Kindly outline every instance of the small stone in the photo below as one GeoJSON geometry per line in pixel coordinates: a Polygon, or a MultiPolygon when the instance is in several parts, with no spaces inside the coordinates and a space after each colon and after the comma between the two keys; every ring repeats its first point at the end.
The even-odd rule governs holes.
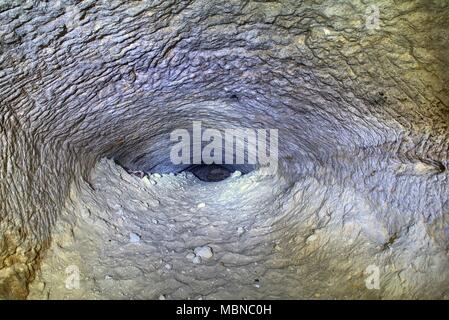
{"type": "Polygon", "coordinates": [[[194,249],[194,252],[195,254],[203,259],[208,260],[212,258],[214,254],[213,253],[212,249],[208,246],[204,246],[202,247],[198,247],[194,249]]]}
{"type": "Polygon", "coordinates": [[[306,240],[307,243],[313,242],[313,241],[317,240],[318,236],[314,234],[310,235],[306,240]]]}
{"type": "Polygon", "coordinates": [[[189,260],[193,260],[195,258],[195,254],[193,253],[188,253],[186,256],[187,259],[189,260]]]}
{"type": "Polygon", "coordinates": [[[244,233],[245,231],[246,230],[242,227],[238,227],[237,229],[237,233],[240,235],[244,233]]]}
{"type": "Polygon", "coordinates": [[[172,268],[172,266],[171,265],[167,263],[167,265],[166,263],[164,267],[166,268],[164,269],[171,270],[172,268]]]}
{"type": "Polygon", "coordinates": [[[166,296],[163,294],[161,294],[158,299],[161,300],[166,300],[166,296]]]}
{"type": "Polygon", "coordinates": [[[152,219],[152,223],[154,224],[158,224],[159,223],[157,219],[152,219]]]}
{"type": "Polygon", "coordinates": [[[162,177],[161,174],[157,173],[152,174],[152,177],[157,178],[161,178],[162,177]]]}
{"type": "Polygon", "coordinates": [[[202,202],[198,204],[197,207],[199,208],[203,208],[207,205],[206,204],[202,202]]]}
{"type": "Polygon", "coordinates": [[[145,204],[147,208],[151,208],[158,207],[160,205],[160,201],[157,199],[152,199],[145,203],[145,204]]]}
{"type": "Polygon", "coordinates": [[[134,233],[130,233],[129,235],[129,239],[130,243],[139,243],[141,238],[140,237],[138,234],[134,233]]]}
{"type": "Polygon", "coordinates": [[[151,184],[150,180],[149,180],[148,176],[144,176],[142,179],[142,181],[143,181],[145,185],[150,186],[151,184]]]}
{"type": "Polygon", "coordinates": [[[195,256],[192,260],[193,263],[195,264],[199,264],[203,261],[202,260],[200,256],[195,256]]]}
{"type": "Polygon", "coordinates": [[[241,172],[237,170],[238,171],[234,171],[232,174],[232,177],[239,177],[243,174],[241,172]]]}
{"type": "Polygon", "coordinates": [[[113,279],[112,276],[108,275],[107,275],[103,278],[106,280],[112,280],[113,279]]]}

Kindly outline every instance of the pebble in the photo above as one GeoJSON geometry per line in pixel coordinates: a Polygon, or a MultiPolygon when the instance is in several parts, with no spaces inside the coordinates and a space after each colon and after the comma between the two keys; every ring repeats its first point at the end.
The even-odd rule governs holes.
{"type": "Polygon", "coordinates": [[[160,201],[156,199],[152,199],[144,203],[147,208],[151,208],[158,207],[160,205],[160,201]]]}
{"type": "Polygon", "coordinates": [[[194,259],[196,255],[193,253],[188,253],[186,256],[187,259],[189,260],[193,260],[194,259]]]}
{"type": "Polygon", "coordinates": [[[246,230],[242,227],[238,227],[237,229],[237,233],[240,235],[244,233],[245,231],[246,230]]]}
{"type": "Polygon", "coordinates": [[[157,178],[161,178],[162,177],[161,174],[157,173],[152,174],[152,177],[157,178]]]}
{"type": "Polygon", "coordinates": [[[239,177],[243,174],[239,171],[236,171],[232,173],[232,177],[239,177]]]}
{"type": "Polygon", "coordinates": [[[195,256],[192,260],[193,263],[195,264],[199,264],[203,261],[202,260],[200,256],[195,256]]]}
{"type": "Polygon", "coordinates": [[[129,239],[130,243],[139,243],[141,238],[140,237],[138,234],[134,233],[130,233],[129,235],[129,239]]]}
{"type": "Polygon", "coordinates": [[[198,204],[197,207],[199,208],[203,208],[207,205],[206,204],[202,202],[198,204]]]}
{"type": "Polygon", "coordinates": [[[314,241],[317,240],[318,236],[313,234],[311,235],[306,239],[306,243],[309,243],[314,241]]]}
{"type": "Polygon", "coordinates": [[[166,296],[162,294],[161,294],[158,299],[161,300],[166,300],[166,296]]]}
{"type": "Polygon", "coordinates": [[[144,176],[146,177],[143,177],[142,181],[148,186],[151,185],[151,181],[149,180],[148,176],[144,176]]]}
{"type": "Polygon", "coordinates": [[[152,219],[152,223],[154,224],[158,224],[159,223],[157,219],[152,219]]]}
{"type": "Polygon", "coordinates": [[[212,258],[214,254],[213,253],[212,249],[208,246],[204,246],[202,247],[198,247],[194,249],[194,252],[195,254],[203,259],[208,260],[212,258]]]}
{"type": "Polygon", "coordinates": [[[171,270],[172,268],[172,266],[171,265],[167,263],[167,265],[166,263],[164,267],[166,268],[164,269],[171,270]]]}

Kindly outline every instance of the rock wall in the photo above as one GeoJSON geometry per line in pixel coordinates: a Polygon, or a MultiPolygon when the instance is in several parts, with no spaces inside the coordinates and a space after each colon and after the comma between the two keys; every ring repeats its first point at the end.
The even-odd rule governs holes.
{"type": "Polygon", "coordinates": [[[0,298],[25,298],[42,256],[51,241],[51,231],[69,195],[71,184],[80,185],[101,157],[112,157],[130,169],[158,169],[170,171],[169,150],[165,137],[171,130],[190,126],[192,120],[199,120],[212,127],[235,126],[279,129],[280,173],[292,182],[308,177],[335,184],[353,187],[357,195],[367,196],[379,209],[375,216],[386,223],[393,238],[399,237],[420,220],[425,222],[429,235],[447,251],[448,184],[447,179],[449,100],[448,90],[449,38],[447,28],[449,9],[446,1],[377,1],[380,25],[372,29],[370,4],[359,1],[159,1],[20,1],[2,0],[0,4],[0,240],[0,298]]]}

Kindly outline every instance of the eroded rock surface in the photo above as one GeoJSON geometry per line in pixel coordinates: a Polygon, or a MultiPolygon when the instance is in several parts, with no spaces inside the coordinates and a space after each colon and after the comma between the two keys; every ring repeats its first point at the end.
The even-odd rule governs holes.
{"type": "MultiPolygon", "coordinates": [[[[52,233],[70,199],[83,199],[91,171],[102,157],[112,157],[129,169],[166,173],[173,171],[169,158],[168,133],[176,128],[190,127],[192,119],[211,127],[279,128],[280,179],[273,182],[300,186],[309,181],[309,190],[327,189],[317,194],[310,192],[296,202],[295,215],[286,215],[284,235],[277,238],[280,248],[289,248],[292,257],[303,257],[303,245],[295,245],[297,228],[308,230],[303,219],[326,203],[329,213],[342,227],[335,234],[335,249],[326,255],[326,246],[317,246],[310,254],[326,257],[321,264],[332,266],[359,259],[360,265],[384,254],[393,254],[401,266],[412,265],[411,269],[392,271],[383,292],[387,296],[414,297],[445,297],[444,285],[448,272],[442,259],[448,250],[447,217],[449,211],[447,174],[449,102],[448,89],[449,41],[447,25],[449,9],[446,1],[377,1],[380,17],[378,28],[367,28],[368,4],[361,1],[180,1],[21,1],[3,0],[0,6],[0,298],[26,298],[42,258],[52,242],[52,233]],[[362,234],[387,249],[377,255],[362,246],[351,252],[343,242],[349,221],[359,224],[363,218],[370,227],[362,234]],[[395,281],[415,277],[414,285],[401,287],[395,281]],[[407,250],[388,252],[396,247],[412,246],[407,250]],[[346,252],[348,256],[340,258],[331,252],[346,252]],[[351,212],[346,215],[332,214],[341,210],[351,212]]],[[[317,274],[318,283],[308,284],[322,294],[331,268],[303,270],[303,274],[317,274]]],[[[259,291],[243,291],[242,295],[293,296],[301,293],[285,291],[268,293],[261,279],[259,291]]],[[[274,210],[269,202],[261,210],[278,214],[258,222],[267,227],[286,210],[274,210]]],[[[222,284],[218,283],[208,292],[190,289],[187,293],[166,293],[178,298],[196,293],[213,296],[222,284]]],[[[309,244],[326,242],[313,232],[309,244]]],[[[340,296],[353,292],[351,288],[342,286],[340,296]]],[[[254,248],[268,255],[268,247],[254,248]]],[[[80,200],[71,208],[84,208],[80,200]]],[[[218,262],[223,253],[213,251],[218,262]]],[[[314,290],[299,289],[307,295],[314,290]]],[[[240,190],[231,197],[240,198],[240,190]]],[[[316,222],[327,217],[318,215],[316,222]]]]}
{"type": "MultiPolygon", "coordinates": [[[[427,231],[425,221],[419,221],[399,234],[393,234],[386,221],[376,217],[377,207],[367,196],[355,196],[355,189],[319,182],[311,177],[292,184],[277,176],[262,176],[256,171],[244,176],[231,178],[215,183],[205,183],[189,173],[175,175],[149,176],[157,184],[149,184],[138,177],[130,175],[111,161],[102,160],[94,170],[90,184],[83,184],[79,195],[71,200],[53,233],[53,243],[43,260],[40,274],[32,285],[29,298],[72,299],[156,299],[162,295],[167,299],[226,299],[381,298],[405,298],[410,297],[431,298],[447,298],[446,291],[449,279],[447,254],[427,231]],[[369,290],[366,285],[367,272],[376,265],[380,272],[380,290],[369,290]],[[208,206],[197,206],[198,201],[208,206]]],[[[391,210],[390,215],[398,215],[397,211],[391,210]]]]}

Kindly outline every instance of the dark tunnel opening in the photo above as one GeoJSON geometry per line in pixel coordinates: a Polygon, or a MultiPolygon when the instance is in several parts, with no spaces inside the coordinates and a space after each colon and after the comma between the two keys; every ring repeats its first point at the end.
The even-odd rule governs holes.
{"type": "Polygon", "coordinates": [[[230,177],[233,172],[228,167],[220,165],[214,164],[200,164],[198,165],[194,165],[190,166],[184,170],[192,173],[199,179],[206,182],[216,182],[224,180],[229,177],[230,177]]]}
{"type": "Polygon", "coordinates": [[[218,182],[226,179],[232,176],[240,176],[252,171],[254,169],[243,165],[236,165],[210,164],[203,164],[191,165],[183,170],[183,172],[190,172],[199,179],[205,182],[218,182]]]}

